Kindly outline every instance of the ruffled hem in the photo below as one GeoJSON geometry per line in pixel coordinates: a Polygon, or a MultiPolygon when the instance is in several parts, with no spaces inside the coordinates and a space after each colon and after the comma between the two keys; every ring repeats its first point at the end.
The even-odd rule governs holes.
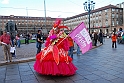
{"type": "Polygon", "coordinates": [[[63,76],[67,76],[74,75],[77,69],[73,64],[72,62],[68,62],[70,63],[68,64],[65,62],[61,62],[57,65],[55,61],[44,61],[40,62],[40,60],[36,60],[36,61],[34,65],[34,70],[39,73],[43,75],[49,75],[58,76],[62,75],[63,76]]]}

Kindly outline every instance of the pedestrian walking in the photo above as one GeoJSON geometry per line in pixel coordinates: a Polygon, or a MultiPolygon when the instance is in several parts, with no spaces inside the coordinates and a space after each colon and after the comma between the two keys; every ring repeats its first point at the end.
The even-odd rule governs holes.
{"type": "Polygon", "coordinates": [[[94,35],[94,46],[97,46],[98,36],[97,32],[95,32],[94,35]]]}
{"type": "Polygon", "coordinates": [[[101,29],[99,34],[99,36],[98,34],[100,44],[103,44],[103,33],[101,29]]]}
{"type": "Polygon", "coordinates": [[[11,36],[11,41],[13,48],[15,44],[14,45],[14,40],[15,38],[13,34],[11,32],[10,38],[11,36]]]}
{"type": "Polygon", "coordinates": [[[81,55],[81,53],[79,45],[77,43],[77,49],[76,53],[77,55],[81,55]]]}
{"type": "Polygon", "coordinates": [[[114,31],[111,37],[112,41],[112,48],[115,48],[113,47],[117,48],[117,43],[116,45],[117,38],[117,36],[114,31]]]}
{"type": "Polygon", "coordinates": [[[20,40],[20,35],[18,33],[16,36],[17,47],[20,48],[21,41],[20,40]]]}
{"type": "Polygon", "coordinates": [[[38,30],[36,41],[37,53],[37,54],[41,51],[41,47],[43,42],[43,37],[41,35],[41,30],[38,30]]]}
{"type": "Polygon", "coordinates": [[[69,48],[68,54],[73,60],[73,56],[74,44],[73,39],[69,36],[68,36],[69,48]]]}
{"type": "Polygon", "coordinates": [[[4,56],[6,62],[7,64],[8,60],[11,62],[12,62],[12,56],[10,52],[11,43],[11,39],[9,34],[8,36],[6,29],[5,31],[4,29],[3,34],[0,38],[0,43],[1,43],[3,48],[4,56]]]}
{"type": "Polygon", "coordinates": [[[29,44],[29,41],[30,37],[29,32],[27,35],[26,33],[25,40],[25,44],[29,44]]]}

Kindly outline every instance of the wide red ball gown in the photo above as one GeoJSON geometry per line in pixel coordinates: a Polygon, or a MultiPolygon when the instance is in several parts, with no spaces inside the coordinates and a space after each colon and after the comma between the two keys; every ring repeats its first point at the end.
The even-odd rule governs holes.
{"type": "Polygon", "coordinates": [[[36,55],[36,61],[34,65],[34,70],[39,73],[43,75],[50,75],[57,76],[55,75],[60,76],[60,75],[64,76],[67,76],[74,75],[77,69],[72,62],[72,59],[69,55],[68,57],[68,53],[69,47],[68,40],[64,38],[60,38],[54,43],[56,44],[52,44],[50,38],[47,38],[45,45],[46,46],[40,53],[36,55]]]}

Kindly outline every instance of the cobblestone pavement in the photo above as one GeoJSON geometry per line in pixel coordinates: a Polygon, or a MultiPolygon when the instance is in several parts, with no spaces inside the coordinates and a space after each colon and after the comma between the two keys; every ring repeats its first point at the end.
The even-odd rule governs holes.
{"type": "MultiPolygon", "coordinates": [[[[35,57],[37,49],[36,48],[36,44],[35,43],[31,43],[29,44],[22,44],[20,48],[17,48],[16,46],[16,55],[17,59],[12,58],[14,59],[13,60],[26,59],[26,58],[35,57]]],[[[4,57],[3,53],[2,46],[0,46],[0,59],[1,63],[4,62],[4,57]]],[[[43,44],[42,49],[44,46],[43,44]]]]}
{"type": "MultiPolygon", "coordinates": [[[[106,39],[103,45],[97,48],[93,49],[86,53],[79,56],[79,55],[74,54],[74,58],[73,62],[74,64],[78,69],[76,72],[76,74],[72,76],[63,77],[61,76],[47,76],[41,75],[35,72],[33,68],[34,62],[35,61],[26,62],[24,63],[12,64],[1,66],[0,67],[0,83],[124,83],[124,50],[123,52],[124,45],[122,44],[117,44],[117,48],[116,49],[111,47],[111,41],[110,39],[106,39]]],[[[36,50],[34,51],[33,49],[34,53],[36,50]]],[[[21,49],[20,47],[19,49],[21,49]]]]}

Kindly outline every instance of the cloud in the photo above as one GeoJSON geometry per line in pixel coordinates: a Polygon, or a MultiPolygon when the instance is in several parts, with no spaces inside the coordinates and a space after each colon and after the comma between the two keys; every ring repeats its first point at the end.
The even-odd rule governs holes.
{"type": "Polygon", "coordinates": [[[2,0],[2,4],[9,4],[9,0],[2,0]]]}

